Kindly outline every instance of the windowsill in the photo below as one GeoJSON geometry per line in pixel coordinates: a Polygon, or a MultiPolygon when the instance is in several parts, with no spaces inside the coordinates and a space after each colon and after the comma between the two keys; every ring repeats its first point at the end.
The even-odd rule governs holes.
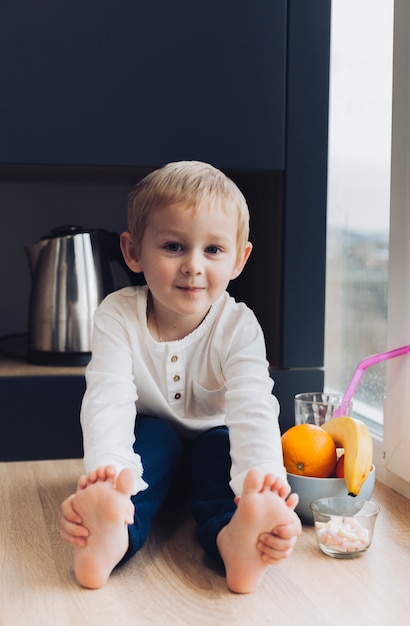
{"type": "Polygon", "coordinates": [[[385,455],[383,437],[383,425],[382,420],[383,414],[374,410],[368,413],[367,405],[363,404],[359,407],[359,403],[355,402],[355,406],[360,410],[354,411],[354,417],[363,421],[368,427],[373,439],[373,460],[376,470],[376,476],[378,480],[391,488],[395,491],[410,499],[410,483],[396,475],[387,469],[384,462],[385,455]],[[380,421],[375,421],[375,414],[380,413],[380,421]]]}
{"type": "Polygon", "coordinates": [[[376,476],[377,480],[383,483],[395,491],[410,499],[410,483],[402,479],[391,472],[384,466],[384,454],[383,439],[381,433],[377,433],[373,431],[372,433],[373,443],[373,460],[376,470],[376,476]]]}

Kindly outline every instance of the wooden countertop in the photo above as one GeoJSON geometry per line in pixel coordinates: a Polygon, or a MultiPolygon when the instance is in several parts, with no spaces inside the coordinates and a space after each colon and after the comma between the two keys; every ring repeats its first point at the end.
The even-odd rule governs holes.
{"type": "Polygon", "coordinates": [[[70,366],[62,367],[35,365],[29,364],[22,358],[13,358],[2,356],[0,354],[0,377],[38,376],[83,376],[85,372],[85,367],[70,366]]]}
{"type": "Polygon", "coordinates": [[[315,626],[398,625],[407,624],[410,616],[410,596],[408,588],[410,565],[410,501],[377,482],[373,498],[381,507],[372,547],[363,556],[350,560],[331,559],[319,552],[312,527],[306,526],[290,558],[276,567],[271,567],[260,589],[252,595],[236,595],[229,592],[222,577],[204,564],[201,551],[193,539],[194,526],[190,518],[184,518],[178,526],[159,518],[145,547],[126,565],[115,572],[102,590],[91,591],[80,588],[73,577],[71,548],[62,541],[59,534],[60,503],[74,488],[83,465],[80,460],[0,463],[0,624],[10,626],[56,626],[86,624],[90,626],[201,625],[233,624],[240,626],[269,624],[315,626]]]}

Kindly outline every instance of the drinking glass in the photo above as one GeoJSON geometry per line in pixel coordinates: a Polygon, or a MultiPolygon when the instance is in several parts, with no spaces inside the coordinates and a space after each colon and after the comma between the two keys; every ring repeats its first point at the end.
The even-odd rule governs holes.
{"type": "Polygon", "coordinates": [[[353,401],[343,402],[343,395],[321,392],[306,392],[295,395],[295,425],[307,423],[320,426],[326,421],[332,418],[335,411],[341,409],[340,415],[352,416],[353,401]]]}

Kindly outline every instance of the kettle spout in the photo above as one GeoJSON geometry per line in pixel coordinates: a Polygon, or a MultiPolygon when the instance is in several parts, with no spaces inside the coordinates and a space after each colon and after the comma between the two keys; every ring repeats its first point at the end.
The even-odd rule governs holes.
{"type": "Polygon", "coordinates": [[[28,260],[31,272],[31,276],[33,277],[35,272],[38,261],[41,253],[43,249],[48,243],[48,239],[43,239],[38,242],[33,243],[25,245],[24,247],[28,260]]]}

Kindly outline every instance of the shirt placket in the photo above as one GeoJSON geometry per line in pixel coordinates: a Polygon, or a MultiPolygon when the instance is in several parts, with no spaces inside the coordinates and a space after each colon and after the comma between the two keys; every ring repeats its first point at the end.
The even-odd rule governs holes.
{"type": "Polygon", "coordinates": [[[183,396],[184,388],[184,377],[181,354],[174,351],[168,355],[167,362],[167,373],[168,395],[168,402],[177,412],[181,412],[185,400],[183,396]]]}

